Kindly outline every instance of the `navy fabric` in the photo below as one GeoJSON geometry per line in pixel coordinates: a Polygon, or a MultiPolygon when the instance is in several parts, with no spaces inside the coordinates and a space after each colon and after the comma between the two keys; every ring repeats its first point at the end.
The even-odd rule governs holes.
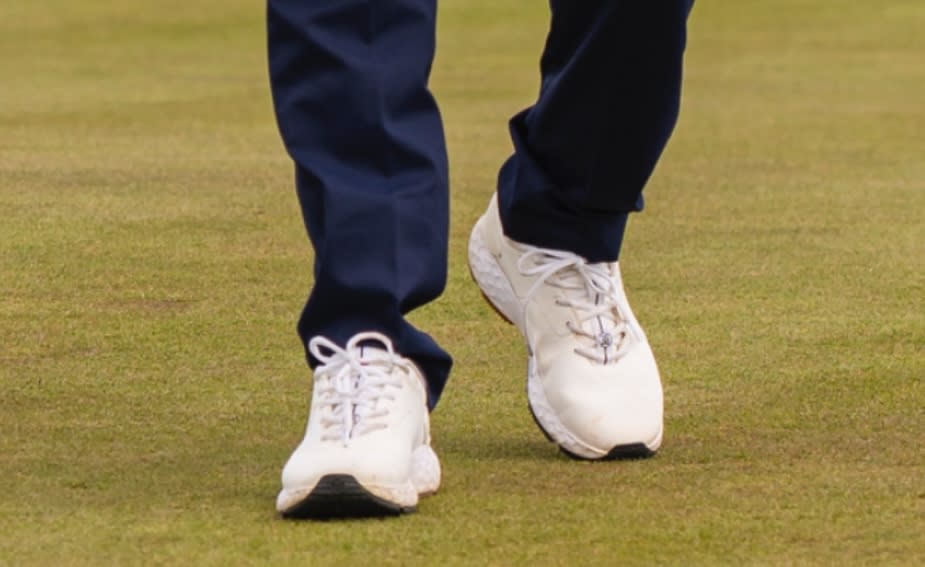
{"type": "Polygon", "coordinates": [[[515,116],[509,125],[516,152],[501,168],[498,185],[500,212],[505,234],[514,240],[538,246],[575,252],[592,262],[617,261],[629,212],[643,208],[642,191],[661,154],[678,118],[686,22],[693,0],[552,0],[551,28],[541,61],[541,90],[537,104],[515,116]]]}
{"type": "MultiPolygon", "coordinates": [[[[397,351],[418,363],[428,381],[431,408],[437,403],[451,369],[450,355],[404,318],[408,312],[440,296],[447,280],[448,180],[445,144],[439,112],[427,85],[435,47],[436,0],[267,0],[270,81],[278,124],[285,145],[295,164],[296,187],[308,233],[315,251],[314,284],[297,328],[304,343],[320,334],[342,345],[357,332],[372,330],[391,336],[397,351]]],[[[628,212],[642,208],[641,192],[677,119],[686,18],[691,1],[552,0],[552,28],[541,61],[542,87],[538,102],[510,121],[515,153],[502,167],[498,186],[504,231],[516,241],[577,252],[592,261],[617,259],[628,212]]]]}

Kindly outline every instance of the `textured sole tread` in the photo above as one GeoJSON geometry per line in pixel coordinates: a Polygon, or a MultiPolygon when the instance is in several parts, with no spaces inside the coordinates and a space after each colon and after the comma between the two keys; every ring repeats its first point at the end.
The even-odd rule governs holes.
{"type": "Polygon", "coordinates": [[[342,474],[333,474],[322,477],[315,488],[298,504],[282,514],[283,518],[296,519],[324,519],[378,517],[396,516],[415,511],[417,507],[404,507],[374,495],[362,486],[353,476],[342,474]]]}

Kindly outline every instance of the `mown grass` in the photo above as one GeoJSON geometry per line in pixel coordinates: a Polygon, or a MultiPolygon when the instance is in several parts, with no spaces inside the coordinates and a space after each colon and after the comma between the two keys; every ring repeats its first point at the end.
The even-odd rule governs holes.
{"type": "Polygon", "coordinates": [[[456,354],[457,367],[433,424],[446,478],[442,492],[413,516],[391,521],[287,523],[272,512],[280,468],[302,432],[309,381],[292,327],[310,282],[310,258],[291,185],[291,170],[275,131],[266,83],[262,7],[245,1],[163,2],[147,7],[101,0],[0,6],[0,456],[0,564],[327,564],[335,562],[401,564],[922,564],[925,560],[925,308],[925,111],[922,107],[925,6],[916,0],[746,3],[701,2],[692,16],[684,106],[680,128],[648,190],[648,212],[633,218],[622,262],[631,297],[660,358],[667,395],[667,438],[662,452],[653,460],[602,464],[575,463],[560,456],[535,429],[524,407],[524,353],[517,334],[486,308],[466,274],[463,245],[491,190],[497,168],[509,150],[505,119],[532,100],[547,15],[543,3],[444,0],[433,87],[442,101],[452,162],[453,208],[450,285],[444,298],[413,316],[456,354]]]}

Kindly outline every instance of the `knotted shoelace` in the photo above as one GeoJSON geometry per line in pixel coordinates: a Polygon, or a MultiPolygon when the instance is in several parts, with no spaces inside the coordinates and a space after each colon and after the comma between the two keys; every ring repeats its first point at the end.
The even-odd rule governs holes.
{"type": "Polygon", "coordinates": [[[322,428],[321,439],[325,441],[340,441],[347,445],[351,439],[388,427],[386,419],[389,413],[389,404],[382,401],[396,401],[396,391],[401,389],[403,385],[396,368],[406,369],[410,363],[395,353],[390,340],[383,334],[372,332],[364,332],[353,336],[343,349],[326,337],[313,337],[309,343],[309,351],[320,363],[315,372],[316,379],[322,380],[316,392],[321,413],[320,424],[322,428]]]}
{"type": "Polygon", "coordinates": [[[566,322],[568,329],[574,334],[584,338],[587,345],[574,348],[576,353],[589,359],[604,364],[616,362],[629,348],[627,323],[618,310],[617,285],[608,272],[605,264],[592,264],[574,253],[525,246],[516,266],[524,276],[537,276],[536,280],[527,293],[527,301],[544,285],[551,285],[563,291],[555,300],[557,305],[573,308],[579,320],[566,322]]]}

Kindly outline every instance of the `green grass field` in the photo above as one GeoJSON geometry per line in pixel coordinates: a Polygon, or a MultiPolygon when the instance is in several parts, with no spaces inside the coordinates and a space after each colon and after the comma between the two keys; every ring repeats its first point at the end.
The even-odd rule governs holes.
{"type": "Polygon", "coordinates": [[[666,388],[667,433],[663,451],[650,461],[587,464],[566,460],[536,430],[525,407],[525,354],[518,335],[484,305],[464,266],[465,237],[492,191],[497,168],[510,149],[505,120],[533,98],[547,15],[543,1],[443,0],[433,87],[442,103],[452,163],[451,281],[444,298],[412,316],[456,354],[456,370],[432,425],[445,476],[442,492],[409,517],[386,521],[293,523],[277,520],[273,507],[281,465],[302,435],[310,383],[293,326],[310,282],[310,253],[292,187],[291,168],[277,135],[267,87],[262,3],[242,0],[163,1],[151,5],[103,0],[48,0],[0,5],[0,540],[0,565],[140,564],[651,565],[925,565],[925,39],[925,4],[918,0],[782,0],[774,2],[701,1],[692,15],[683,110],[679,128],[647,190],[648,210],[632,220],[622,264],[629,294],[659,357],[666,388]]]}

